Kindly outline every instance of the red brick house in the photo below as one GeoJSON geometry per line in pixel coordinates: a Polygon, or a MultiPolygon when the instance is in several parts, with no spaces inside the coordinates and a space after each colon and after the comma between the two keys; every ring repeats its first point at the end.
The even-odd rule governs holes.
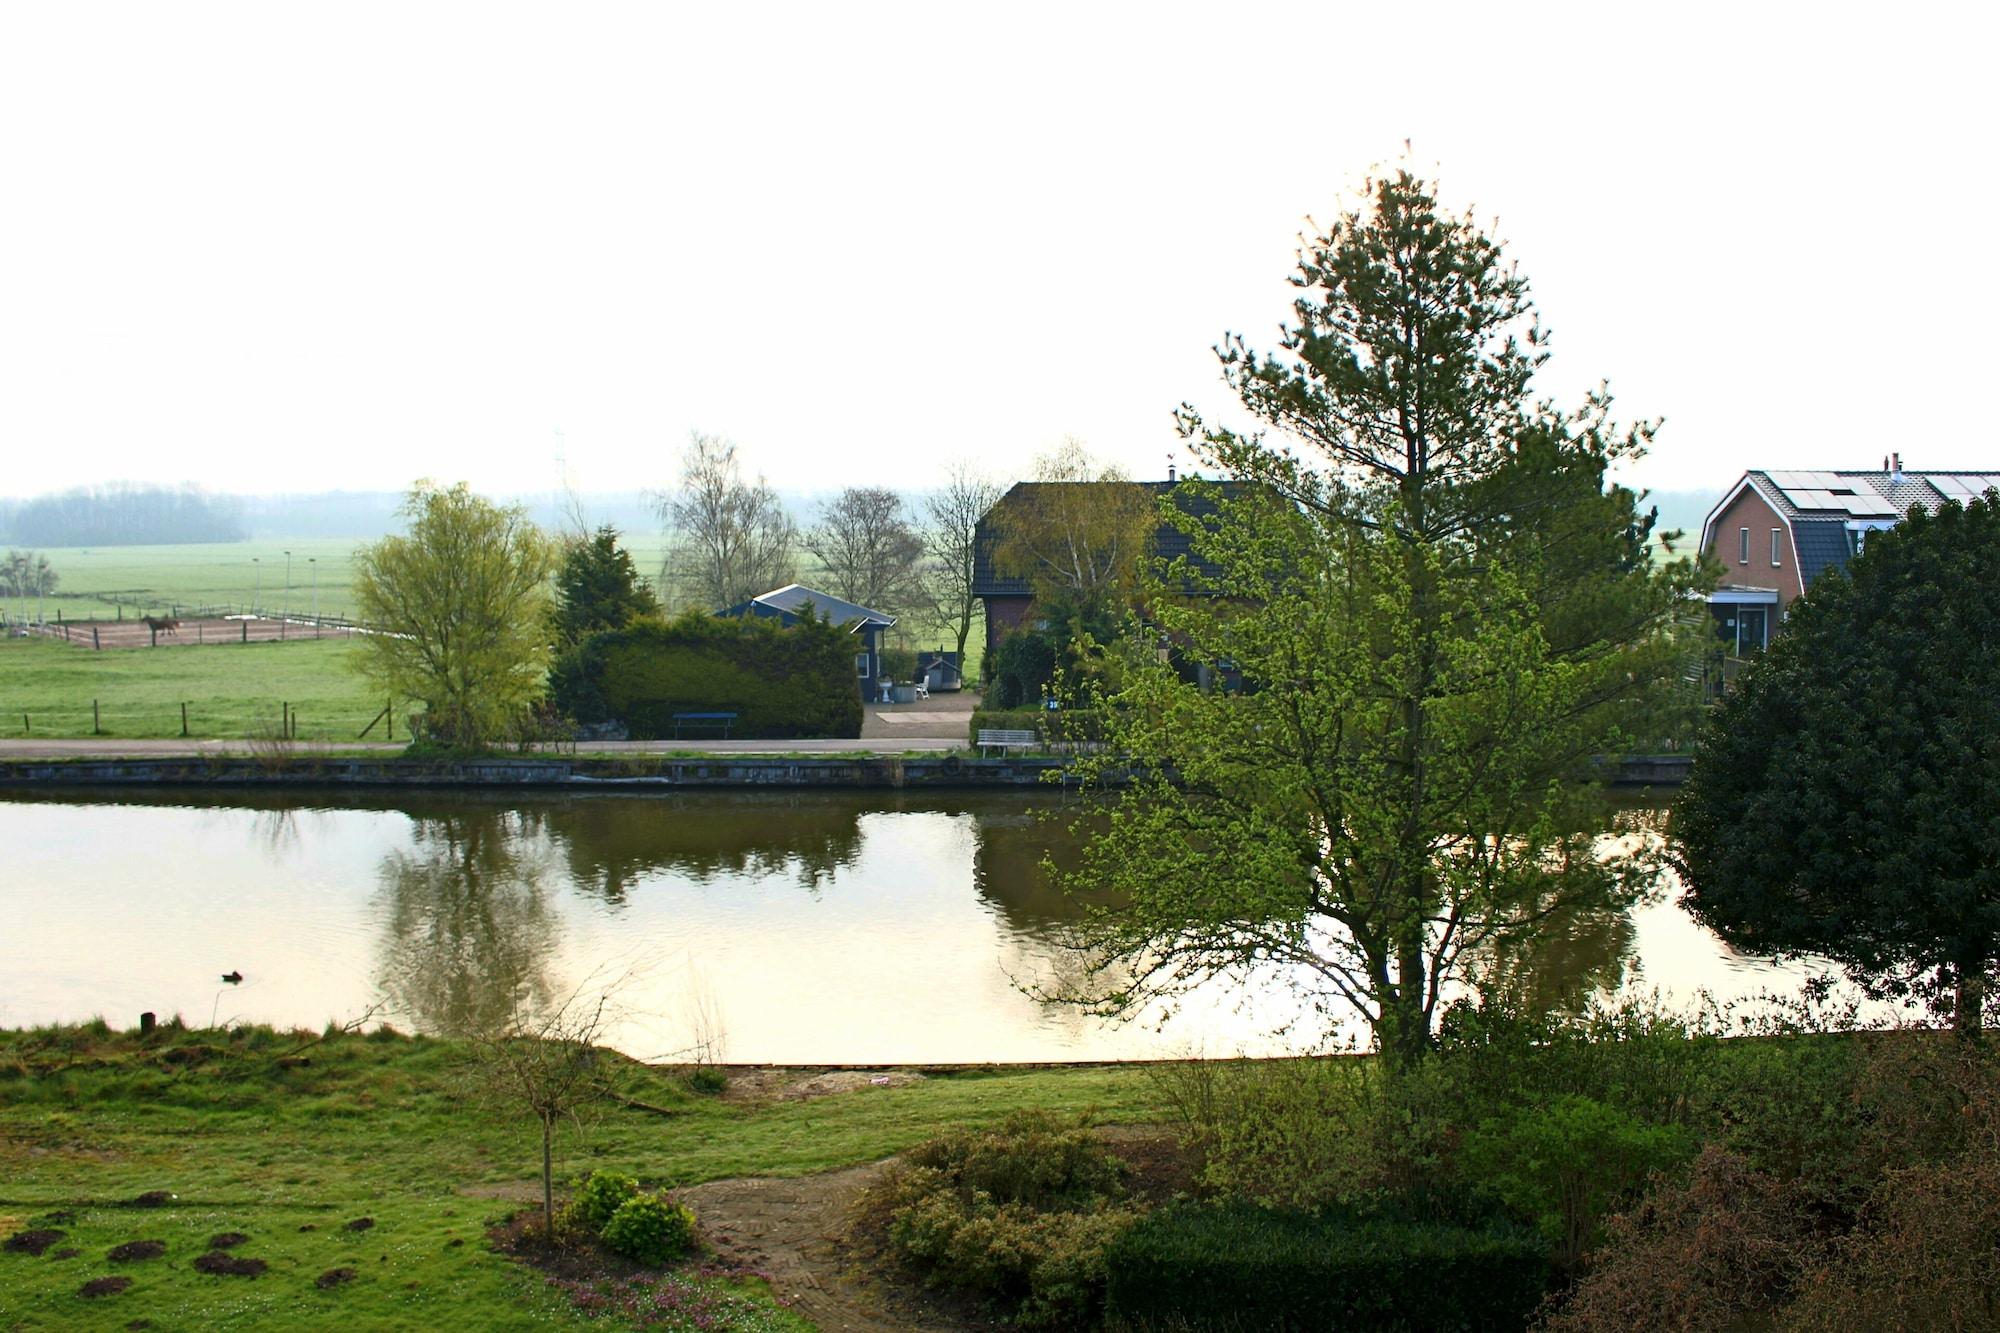
{"type": "Polygon", "coordinates": [[[2000,473],[1911,472],[1902,469],[1899,455],[1892,455],[1880,471],[1748,471],[1704,520],[1700,549],[1722,562],[1725,572],[1708,600],[1721,637],[1732,656],[1743,656],[1765,647],[1790,606],[1827,569],[1840,568],[1864,547],[1869,532],[1891,527],[1914,505],[1930,512],[1949,500],[1962,503],[2000,485],[2000,473]]]}

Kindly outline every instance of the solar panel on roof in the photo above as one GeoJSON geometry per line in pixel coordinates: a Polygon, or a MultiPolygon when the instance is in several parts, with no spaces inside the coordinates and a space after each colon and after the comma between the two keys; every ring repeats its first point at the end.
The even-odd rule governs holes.
{"type": "Polygon", "coordinates": [[[1813,472],[1806,475],[1810,478],[1808,484],[1812,489],[1829,490],[1837,489],[1847,484],[1834,472],[1813,472]]]}
{"type": "Polygon", "coordinates": [[[1846,506],[1849,513],[1858,516],[1894,516],[1897,512],[1894,505],[1884,498],[1872,494],[1866,495],[1856,494],[1846,506]]]}

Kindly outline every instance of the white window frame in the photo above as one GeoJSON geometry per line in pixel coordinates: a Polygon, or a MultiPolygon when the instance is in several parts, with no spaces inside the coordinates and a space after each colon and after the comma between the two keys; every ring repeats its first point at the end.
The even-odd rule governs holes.
{"type": "Polygon", "coordinates": [[[1740,540],[1739,545],[1739,564],[1747,565],[1749,561],[1750,529],[1746,526],[1739,529],[1740,540]]]}
{"type": "Polygon", "coordinates": [[[1782,529],[1774,526],[1771,530],[1771,563],[1774,568],[1781,567],[1781,535],[1782,529]]]}
{"type": "Polygon", "coordinates": [[[867,652],[861,652],[856,655],[857,679],[869,679],[871,675],[871,654],[867,652]]]}

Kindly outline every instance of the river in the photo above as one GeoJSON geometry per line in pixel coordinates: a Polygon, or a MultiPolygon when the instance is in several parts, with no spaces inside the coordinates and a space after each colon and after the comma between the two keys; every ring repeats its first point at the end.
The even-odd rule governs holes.
{"type": "MultiPolygon", "coordinates": [[[[638,1057],[814,1064],[1075,1060],[1292,1051],[1315,1043],[1282,987],[1209,986],[1171,1018],[1114,1023],[1029,997],[1065,971],[1057,933],[1078,909],[1049,886],[1038,865],[1063,832],[1044,817],[1055,797],[737,791],[676,795],[92,793],[0,794],[0,891],[9,928],[0,937],[0,1026],[104,1019],[131,1027],[142,1010],[209,1021],[318,1027],[370,1015],[410,1030],[463,1033],[491,1026],[519,1003],[608,991],[614,999],[610,1043],[638,1057]]],[[[1721,998],[1795,990],[1803,971],[1733,954],[1677,909],[1670,885],[1659,902],[1614,919],[1577,923],[1536,958],[1551,985],[1580,977],[1687,998],[1703,989],[1721,998]]]]}

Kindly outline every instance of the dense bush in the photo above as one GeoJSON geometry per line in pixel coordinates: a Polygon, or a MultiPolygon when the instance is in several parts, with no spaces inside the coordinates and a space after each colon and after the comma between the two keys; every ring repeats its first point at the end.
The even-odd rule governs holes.
{"type": "Polygon", "coordinates": [[[633,1196],[619,1206],[603,1226],[600,1238],[614,1251],[638,1262],[658,1266],[685,1256],[694,1246],[696,1218],[691,1209],[672,1200],[663,1194],[633,1196]]]}
{"type": "Polygon", "coordinates": [[[997,710],[1034,708],[1040,705],[1057,673],[1059,655],[1050,635],[1038,632],[1016,632],[1005,637],[988,657],[984,666],[986,684],[984,703],[997,710]]]}
{"type": "Polygon", "coordinates": [[[578,1231],[593,1237],[600,1235],[611,1218],[623,1204],[639,1194],[639,1185],[635,1178],[615,1172],[598,1171],[582,1182],[561,1215],[560,1222],[564,1230],[578,1231]]]}
{"type": "Polygon", "coordinates": [[[1107,1316],[1115,1326],[1234,1330],[1520,1330],[1545,1296],[1550,1274],[1544,1242],[1534,1234],[1499,1223],[1473,1227],[1363,1215],[1323,1215],[1275,1210],[1239,1203],[1222,1207],[1182,1204],[1153,1213],[1120,1235],[1107,1252],[1107,1316]]]}
{"type": "Polygon", "coordinates": [[[863,714],[855,676],[856,640],[843,630],[810,618],[787,629],[774,618],[723,618],[694,613],[668,623],[640,622],[621,630],[593,635],[557,660],[550,673],[549,692],[555,707],[581,724],[621,721],[635,740],[674,736],[676,712],[734,712],[737,716],[731,735],[748,737],[857,737],[863,714]]]}
{"type": "Polygon", "coordinates": [[[1102,1299],[1105,1247],[1139,1215],[1123,1202],[1122,1167],[1086,1129],[1043,1113],[1016,1113],[998,1130],[962,1131],[918,1147],[873,1196],[873,1204],[887,1216],[887,1236],[892,1250],[935,1282],[984,1296],[1009,1310],[1017,1322],[1030,1326],[1069,1326],[1090,1321],[1102,1299]]]}
{"type": "Polygon", "coordinates": [[[894,682],[909,682],[915,678],[917,657],[916,650],[905,648],[884,648],[879,651],[882,677],[894,682]]]}
{"type": "Polygon", "coordinates": [[[977,745],[980,730],[1030,730],[1041,736],[1044,713],[1041,709],[1004,710],[981,708],[971,715],[968,733],[970,743],[977,745]]]}

